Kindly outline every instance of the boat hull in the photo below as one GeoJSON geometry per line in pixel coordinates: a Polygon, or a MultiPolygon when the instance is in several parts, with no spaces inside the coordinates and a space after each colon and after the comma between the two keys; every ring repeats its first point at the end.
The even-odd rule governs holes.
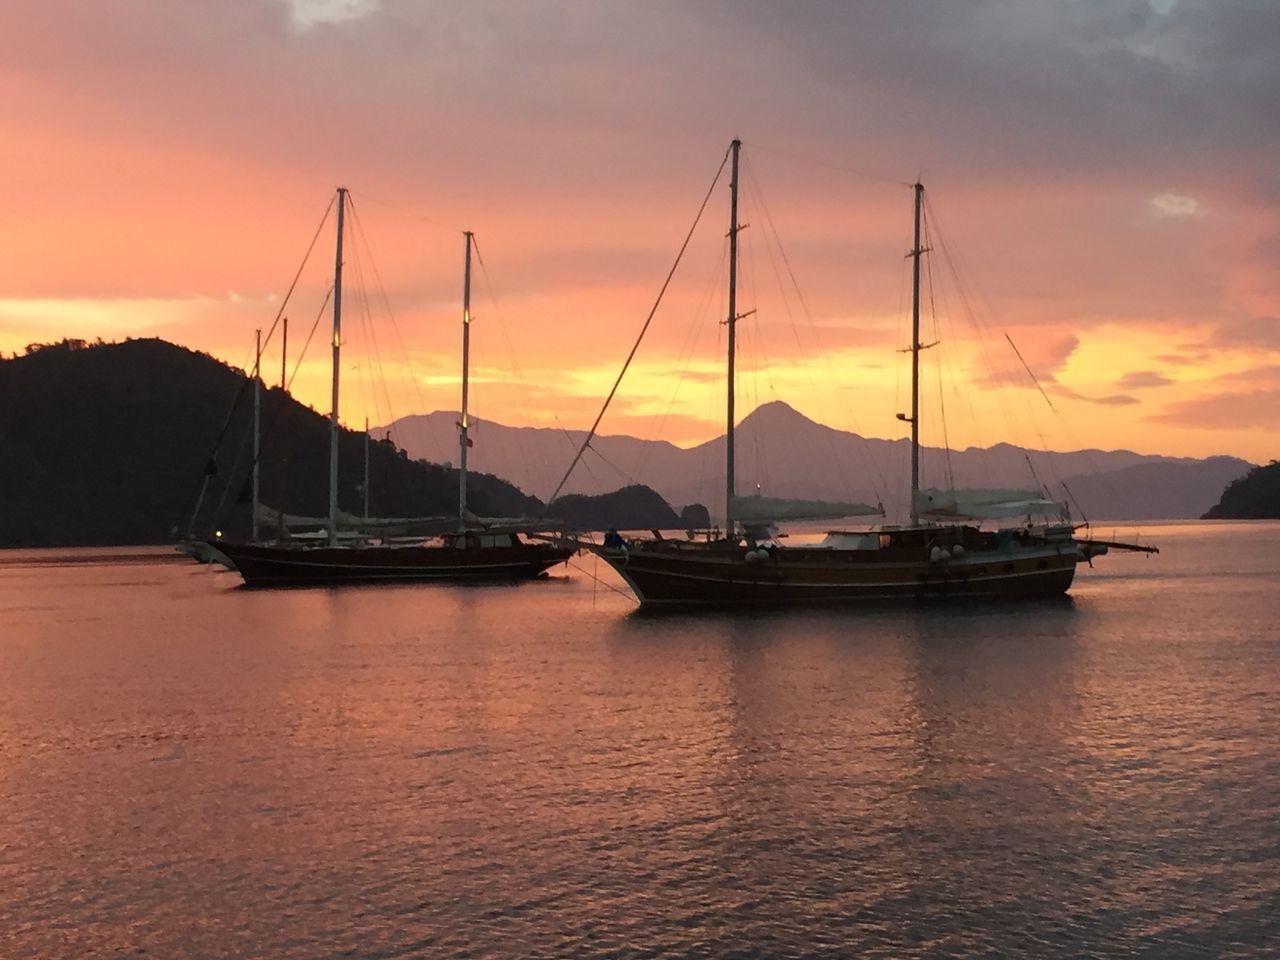
{"type": "Polygon", "coordinates": [[[552,544],[521,544],[517,546],[465,549],[436,546],[306,548],[219,544],[219,549],[232,562],[247,586],[295,586],[385,582],[466,581],[513,581],[533,579],[572,556],[572,549],[552,544]]]}
{"type": "Polygon", "coordinates": [[[851,604],[984,597],[1016,598],[1061,595],[1070,588],[1079,556],[1074,543],[1008,554],[977,556],[940,563],[923,560],[879,560],[860,551],[777,549],[769,559],[752,563],[744,559],[745,551],[641,550],[626,553],[605,551],[601,554],[630,585],[643,607],[718,605],[722,606],[767,605],[851,604]]]}

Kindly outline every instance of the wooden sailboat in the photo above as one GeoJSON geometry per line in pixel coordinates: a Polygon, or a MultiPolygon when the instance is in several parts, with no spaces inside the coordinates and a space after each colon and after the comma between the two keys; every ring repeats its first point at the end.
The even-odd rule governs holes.
{"type": "Polygon", "coordinates": [[[1071,586],[1078,564],[1115,548],[1155,552],[1153,548],[1080,539],[1070,522],[1033,523],[1030,516],[1055,511],[1059,506],[1035,491],[941,491],[920,489],[919,397],[920,295],[921,230],[923,186],[915,183],[912,336],[912,404],[910,416],[898,414],[911,425],[911,523],[906,526],[831,533],[820,545],[788,546],[776,537],[775,521],[818,520],[879,512],[863,505],[787,501],[758,497],[738,497],[735,485],[735,325],[737,321],[738,196],[740,140],[731,144],[727,341],[728,380],[726,438],[725,538],[717,540],[637,539],[627,542],[613,533],[603,546],[593,547],[628,584],[643,607],[701,604],[728,605],[843,603],[943,597],[1022,597],[1060,595],[1071,586]],[[971,522],[941,524],[938,520],[978,521],[1001,517],[1027,517],[1023,525],[991,531],[971,522]]]}
{"type": "Polygon", "coordinates": [[[459,425],[460,444],[459,501],[457,520],[440,519],[453,528],[434,539],[408,543],[371,542],[371,538],[340,539],[340,513],[337,505],[343,241],[347,189],[339,187],[337,201],[337,231],[333,311],[328,524],[323,544],[306,545],[295,542],[273,544],[217,542],[214,546],[241,575],[248,586],[307,585],[350,583],[446,580],[456,581],[532,579],[573,555],[574,549],[561,543],[525,540],[520,534],[531,532],[528,524],[521,521],[484,521],[471,515],[467,508],[468,395],[471,264],[474,236],[466,232],[463,305],[462,410],[459,425]]]}

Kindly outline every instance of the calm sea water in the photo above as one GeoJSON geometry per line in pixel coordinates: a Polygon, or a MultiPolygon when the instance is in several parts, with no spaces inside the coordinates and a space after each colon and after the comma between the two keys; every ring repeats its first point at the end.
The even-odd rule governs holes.
{"type": "Polygon", "coordinates": [[[1112,556],[1081,572],[1071,598],[1059,603],[753,615],[631,616],[632,603],[580,573],[519,587],[397,587],[247,592],[234,575],[133,551],[0,554],[0,957],[835,957],[1280,956],[1280,523],[1146,526],[1139,533],[1162,548],[1160,557],[1112,556]]]}

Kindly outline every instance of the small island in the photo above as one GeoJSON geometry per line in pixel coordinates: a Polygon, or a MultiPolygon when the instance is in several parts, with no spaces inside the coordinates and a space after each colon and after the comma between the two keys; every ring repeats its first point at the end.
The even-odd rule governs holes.
{"type": "Polygon", "coordinates": [[[1203,515],[1202,519],[1280,519],[1280,461],[1272,460],[1269,464],[1252,468],[1246,475],[1231,482],[1224,491],[1218,503],[1203,515]]]}

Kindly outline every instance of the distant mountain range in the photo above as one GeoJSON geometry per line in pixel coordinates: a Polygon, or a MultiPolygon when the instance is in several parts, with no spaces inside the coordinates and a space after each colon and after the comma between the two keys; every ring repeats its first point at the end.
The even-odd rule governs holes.
{"type": "MultiPolygon", "coordinates": [[[[923,486],[1047,488],[1055,498],[1073,500],[1073,513],[1095,520],[1199,518],[1217,501],[1226,485],[1248,472],[1252,464],[1235,457],[1219,456],[1202,459],[1142,455],[1126,450],[1035,451],[1005,443],[949,452],[927,447],[922,454],[923,486]]],[[[739,492],[784,497],[882,502],[891,520],[903,518],[909,474],[909,441],[869,438],[816,423],[783,402],[763,404],[743,420],[736,431],[739,492]]],[[[714,516],[723,509],[724,436],[690,448],[627,436],[599,436],[562,492],[598,494],[627,483],[646,483],[671,504],[706,503],[714,516]]],[[[471,465],[507,479],[529,493],[549,497],[585,436],[584,431],[506,426],[473,419],[471,465]]],[[[452,411],[402,418],[376,432],[388,431],[414,457],[445,462],[456,458],[458,415],[452,411]]]]}
{"type": "MultiPolygon", "coordinates": [[[[0,547],[158,543],[187,528],[206,470],[213,468],[194,528],[199,535],[216,528],[243,536],[249,519],[244,497],[249,469],[250,396],[243,373],[212,358],[159,340],[131,340],[110,345],[70,341],[34,348],[24,356],[0,359],[0,547]]],[[[1142,456],[1126,451],[1030,452],[1006,444],[951,453],[949,463],[956,486],[1035,486],[1029,467],[1059,497],[1063,478],[1089,517],[1096,520],[1198,517],[1213,507],[1229,483],[1245,475],[1251,465],[1235,458],[1186,459],[1142,456]]],[[[690,449],[625,436],[597,438],[566,490],[567,494],[549,510],[580,529],[705,526],[701,504],[723,508],[723,437],[690,449]]],[[[873,440],[817,424],[784,404],[771,402],[745,418],[739,432],[739,491],[808,499],[883,500],[891,518],[903,508],[908,448],[906,441],[873,440]]],[[[540,515],[543,501],[555,486],[585,434],[480,422],[472,428],[470,507],[478,515],[540,515]]],[[[456,414],[444,412],[397,421],[392,430],[394,441],[370,444],[371,513],[383,516],[451,515],[456,508],[456,414]]],[[[328,419],[276,388],[263,390],[262,502],[289,513],[322,517],[327,511],[328,419]]],[[[354,515],[362,508],[364,435],[342,430],[338,505],[354,515]]],[[[1274,467],[1233,488],[1217,515],[1256,516],[1258,495],[1270,502],[1274,467]]],[[[934,449],[925,453],[925,478],[936,485],[948,458],[934,449]]]]}

